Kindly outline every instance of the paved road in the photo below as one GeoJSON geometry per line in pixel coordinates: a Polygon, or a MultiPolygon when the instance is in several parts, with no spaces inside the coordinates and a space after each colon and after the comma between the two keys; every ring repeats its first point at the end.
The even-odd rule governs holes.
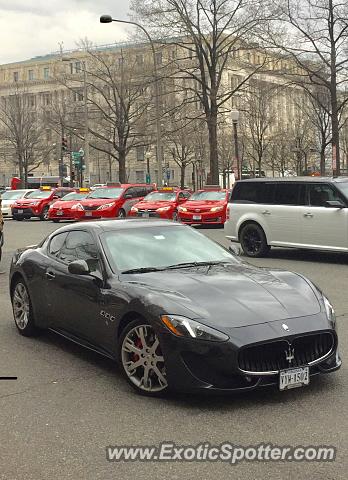
{"type": "MultiPolygon", "coordinates": [[[[0,416],[1,459],[0,478],[8,480],[45,480],[66,479],[83,480],[132,478],[137,479],[186,480],[200,477],[204,479],[287,479],[328,480],[347,479],[348,424],[347,345],[348,332],[347,257],[340,255],[326,255],[293,251],[275,250],[269,259],[255,260],[254,264],[291,269],[306,274],[327,293],[336,307],[344,366],[338,373],[316,379],[306,388],[281,393],[273,388],[234,397],[205,397],[179,396],[168,399],[151,399],[135,395],[129,388],[113,363],[51,334],[44,335],[37,339],[27,339],[18,335],[13,324],[7,289],[7,275],[0,275],[0,375],[18,375],[18,382],[0,381],[0,416]],[[196,444],[207,441],[215,445],[227,441],[240,445],[256,445],[260,443],[271,443],[281,445],[334,445],[339,449],[335,463],[261,463],[242,463],[234,467],[223,463],[110,463],[105,460],[105,446],[119,444],[158,444],[166,439],[179,444],[196,444]]],[[[18,223],[7,219],[5,253],[2,268],[8,270],[11,255],[15,248],[35,243],[58,226],[36,221],[18,223]]],[[[223,230],[203,229],[203,233],[224,244],[223,230]]]]}

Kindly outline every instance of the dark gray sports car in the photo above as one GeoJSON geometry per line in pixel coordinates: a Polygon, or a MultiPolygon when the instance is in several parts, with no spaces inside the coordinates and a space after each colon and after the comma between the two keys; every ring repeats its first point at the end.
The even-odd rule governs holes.
{"type": "Polygon", "coordinates": [[[171,390],[241,391],[267,385],[277,385],[280,390],[306,385],[315,374],[336,371],[342,363],[339,356],[334,309],[320,290],[303,276],[286,271],[256,268],[241,261],[233,254],[190,227],[178,223],[158,220],[117,220],[69,225],[55,231],[39,245],[18,251],[13,258],[10,275],[10,289],[16,326],[22,335],[31,336],[44,329],[50,329],[84,346],[118,361],[129,383],[140,392],[154,395],[171,390]]]}

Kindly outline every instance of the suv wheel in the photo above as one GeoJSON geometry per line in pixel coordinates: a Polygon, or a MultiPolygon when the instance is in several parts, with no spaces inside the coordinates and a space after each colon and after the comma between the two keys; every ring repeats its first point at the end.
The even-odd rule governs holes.
{"type": "Polygon", "coordinates": [[[251,257],[262,257],[267,255],[270,249],[269,245],[267,243],[266,237],[264,231],[258,224],[254,223],[249,223],[242,227],[240,234],[240,242],[243,250],[246,256],[251,257]]]}

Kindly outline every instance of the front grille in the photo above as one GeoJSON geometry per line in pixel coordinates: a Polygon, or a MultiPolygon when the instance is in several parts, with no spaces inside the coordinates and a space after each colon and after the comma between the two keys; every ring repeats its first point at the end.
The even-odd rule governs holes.
{"type": "Polygon", "coordinates": [[[84,205],[83,207],[85,211],[94,211],[98,209],[100,207],[98,206],[92,206],[84,205]]]}
{"type": "Polygon", "coordinates": [[[251,372],[271,372],[310,364],[324,357],[330,353],[334,346],[334,337],[330,332],[299,337],[292,339],[266,343],[241,349],[239,356],[239,368],[244,371],[251,372]],[[285,357],[293,356],[291,362],[285,357]]]}

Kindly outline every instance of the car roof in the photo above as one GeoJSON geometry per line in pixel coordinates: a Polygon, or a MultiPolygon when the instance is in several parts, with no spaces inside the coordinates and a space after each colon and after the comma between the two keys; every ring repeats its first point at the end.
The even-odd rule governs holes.
{"type": "Polygon", "coordinates": [[[158,227],[174,227],[187,228],[187,225],[171,221],[172,220],[150,219],[133,218],[135,219],[128,218],[130,219],[115,219],[96,221],[92,221],[80,222],[65,226],[60,228],[51,234],[52,235],[59,232],[78,230],[87,230],[94,231],[98,233],[131,229],[158,227]]]}
{"type": "Polygon", "coordinates": [[[324,183],[332,182],[336,183],[343,182],[348,182],[348,177],[331,177],[301,176],[296,177],[269,177],[255,178],[240,180],[235,183],[253,182],[257,183],[272,182],[312,182],[319,183],[326,182],[324,183]]]}

